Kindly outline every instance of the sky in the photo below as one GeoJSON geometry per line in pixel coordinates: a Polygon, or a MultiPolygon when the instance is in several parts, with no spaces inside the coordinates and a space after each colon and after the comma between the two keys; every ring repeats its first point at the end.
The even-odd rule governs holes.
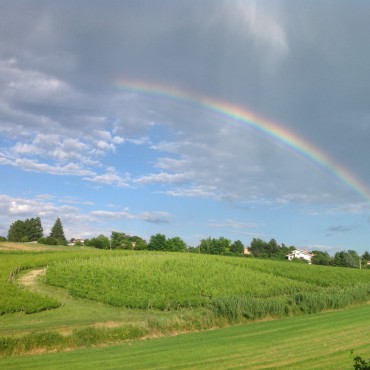
{"type": "Polygon", "coordinates": [[[370,1],[218,0],[142,0],[108,1],[0,0],[0,235],[6,236],[11,222],[40,216],[46,236],[59,216],[67,238],[88,238],[117,231],[148,238],[159,232],[169,237],[180,236],[191,246],[197,246],[202,238],[222,236],[248,244],[255,238],[329,252],[352,249],[362,253],[370,248],[370,47],[370,1]]]}

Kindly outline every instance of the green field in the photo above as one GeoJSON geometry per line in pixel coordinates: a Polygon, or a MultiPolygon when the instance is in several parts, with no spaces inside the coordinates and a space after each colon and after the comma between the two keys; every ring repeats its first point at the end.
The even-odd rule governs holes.
{"type": "Polygon", "coordinates": [[[0,359],[0,368],[5,369],[147,369],[269,369],[353,369],[353,356],[350,351],[364,356],[370,354],[370,336],[369,325],[370,305],[340,311],[310,315],[273,321],[252,323],[222,329],[130,343],[103,348],[94,348],[70,352],[0,359]]]}
{"type": "Polygon", "coordinates": [[[172,253],[117,251],[62,247],[29,251],[5,249],[0,246],[0,368],[221,368],[338,368],[338,364],[346,364],[345,368],[350,368],[353,362],[349,350],[366,357],[370,351],[369,313],[370,271],[316,266],[256,259],[172,253]],[[334,312],[312,313],[329,310],[334,312]]]}

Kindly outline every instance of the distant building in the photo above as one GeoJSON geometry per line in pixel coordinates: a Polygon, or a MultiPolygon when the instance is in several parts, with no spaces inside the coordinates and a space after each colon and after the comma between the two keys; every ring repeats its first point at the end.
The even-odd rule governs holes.
{"type": "Polygon", "coordinates": [[[79,245],[84,245],[85,239],[78,239],[72,238],[67,245],[70,246],[75,246],[76,244],[79,245]]]}
{"type": "Polygon", "coordinates": [[[244,248],[243,254],[246,255],[250,255],[252,253],[250,249],[248,248],[244,248]]]}
{"type": "Polygon", "coordinates": [[[311,264],[312,257],[314,257],[314,254],[311,253],[306,250],[295,249],[290,253],[287,255],[286,256],[287,259],[291,261],[292,260],[295,258],[304,260],[311,264]]]}

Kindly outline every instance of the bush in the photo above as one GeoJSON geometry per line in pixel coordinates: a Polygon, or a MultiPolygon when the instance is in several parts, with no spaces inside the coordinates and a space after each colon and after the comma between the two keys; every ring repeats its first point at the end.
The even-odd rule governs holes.
{"type": "MultiPolygon", "coordinates": [[[[354,369],[359,370],[370,370],[370,357],[367,362],[366,360],[362,359],[362,357],[358,356],[357,356],[353,359],[354,363],[354,369]]],[[[353,354],[353,351],[351,351],[351,354],[353,354]]]]}

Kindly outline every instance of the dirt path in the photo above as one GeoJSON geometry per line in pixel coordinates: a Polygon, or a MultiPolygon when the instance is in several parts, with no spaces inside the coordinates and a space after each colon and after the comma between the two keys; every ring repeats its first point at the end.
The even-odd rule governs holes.
{"type": "Polygon", "coordinates": [[[44,267],[39,269],[34,269],[28,272],[19,279],[19,283],[25,286],[31,286],[35,284],[37,278],[45,275],[47,267],[44,267]]]}

